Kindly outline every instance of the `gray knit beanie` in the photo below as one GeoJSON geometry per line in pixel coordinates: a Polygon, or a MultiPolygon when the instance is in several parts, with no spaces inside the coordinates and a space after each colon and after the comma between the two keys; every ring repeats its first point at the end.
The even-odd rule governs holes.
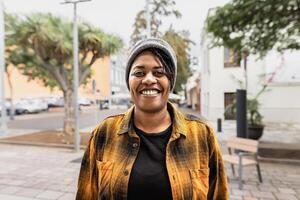
{"type": "Polygon", "coordinates": [[[168,66],[164,66],[166,69],[166,74],[170,82],[170,86],[171,92],[174,88],[176,79],[177,71],[177,60],[176,55],[172,47],[165,41],[161,39],[155,38],[149,38],[138,41],[135,45],[134,45],[128,57],[125,74],[125,78],[128,90],[129,88],[129,75],[131,68],[132,65],[137,56],[141,53],[146,50],[152,50],[160,52],[165,56],[159,56],[159,58],[163,63],[163,64],[168,66]]]}

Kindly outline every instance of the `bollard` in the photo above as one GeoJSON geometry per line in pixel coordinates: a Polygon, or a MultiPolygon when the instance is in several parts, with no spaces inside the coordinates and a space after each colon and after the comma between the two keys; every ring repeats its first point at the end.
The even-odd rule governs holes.
{"type": "Polygon", "coordinates": [[[237,137],[246,138],[247,138],[247,102],[246,98],[247,94],[246,95],[246,90],[237,90],[236,95],[236,111],[237,133],[237,137]]]}
{"type": "Polygon", "coordinates": [[[218,118],[217,121],[217,132],[222,132],[222,122],[221,118],[218,118]]]}

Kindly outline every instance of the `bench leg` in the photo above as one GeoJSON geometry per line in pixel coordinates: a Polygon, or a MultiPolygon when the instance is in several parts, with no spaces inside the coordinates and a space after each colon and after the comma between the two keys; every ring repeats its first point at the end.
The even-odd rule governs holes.
{"type": "Polygon", "coordinates": [[[259,180],[262,184],[262,178],[259,164],[256,164],[257,171],[259,180]]]}
{"type": "Polygon", "coordinates": [[[241,191],[243,187],[242,182],[242,156],[239,156],[239,188],[241,191]]]}
{"type": "MultiPolygon", "coordinates": [[[[235,173],[234,164],[231,164],[232,174],[233,172],[233,177],[235,177],[235,173]]],[[[231,148],[228,148],[229,155],[232,155],[232,151],[231,148]]]]}
{"type": "Polygon", "coordinates": [[[233,177],[235,177],[235,173],[234,164],[231,164],[232,174],[233,172],[233,177]]]}

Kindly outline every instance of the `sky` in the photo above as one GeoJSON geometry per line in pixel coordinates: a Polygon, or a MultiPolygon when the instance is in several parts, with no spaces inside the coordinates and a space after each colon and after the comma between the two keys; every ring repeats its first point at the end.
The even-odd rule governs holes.
{"type": "MultiPolygon", "coordinates": [[[[105,32],[115,34],[121,37],[127,46],[128,46],[131,34],[133,30],[133,24],[137,13],[144,8],[146,0],[94,0],[78,4],[77,13],[80,18],[104,30],[105,32]]],[[[230,0],[175,0],[176,4],[175,8],[182,13],[182,18],[178,19],[171,18],[165,19],[165,23],[162,28],[167,29],[172,22],[174,30],[187,30],[190,34],[190,39],[196,43],[196,45],[191,47],[192,48],[191,55],[199,58],[200,36],[204,21],[207,15],[208,9],[214,7],[223,5],[230,0]]],[[[73,8],[72,4],[60,4],[65,0],[2,0],[5,8],[7,12],[19,13],[20,14],[25,14],[33,12],[49,12],[59,16],[63,16],[72,19],[73,15],[73,8]]]]}

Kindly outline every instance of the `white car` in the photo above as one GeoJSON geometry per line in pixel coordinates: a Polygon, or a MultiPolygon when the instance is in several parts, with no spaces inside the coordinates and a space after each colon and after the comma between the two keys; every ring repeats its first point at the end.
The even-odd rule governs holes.
{"type": "Polygon", "coordinates": [[[57,96],[52,96],[50,97],[45,97],[43,98],[47,103],[49,108],[50,107],[63,107],[64,105],[64,101],[63,97],[57,96]]]}
{"type": "Polygon", "coordinates": [[[90,106],[91,105],[91,101],[87,98],[82,97],[78,97],[78,104],[84,106],[90,106]]]}
{"type": "Polygon", "coordinates": [[[29,99],[23,99],[16,103],[15,107],[19,109],[23,109],[24,111],[22,112],[27,113],[39,113],[39,112],[48,110],[48,104],[40,99],[35,98],[31,98],[29,99]]]}
{"type": "MultiPolygon", "coordinates": [[[[5,103],[6,113],[9,114],[9,110],[11,106],[9,101],[5,100],[5,103]]],[[[2,112],[2,104],[0,101],[0,115],[2,112]]]]}

